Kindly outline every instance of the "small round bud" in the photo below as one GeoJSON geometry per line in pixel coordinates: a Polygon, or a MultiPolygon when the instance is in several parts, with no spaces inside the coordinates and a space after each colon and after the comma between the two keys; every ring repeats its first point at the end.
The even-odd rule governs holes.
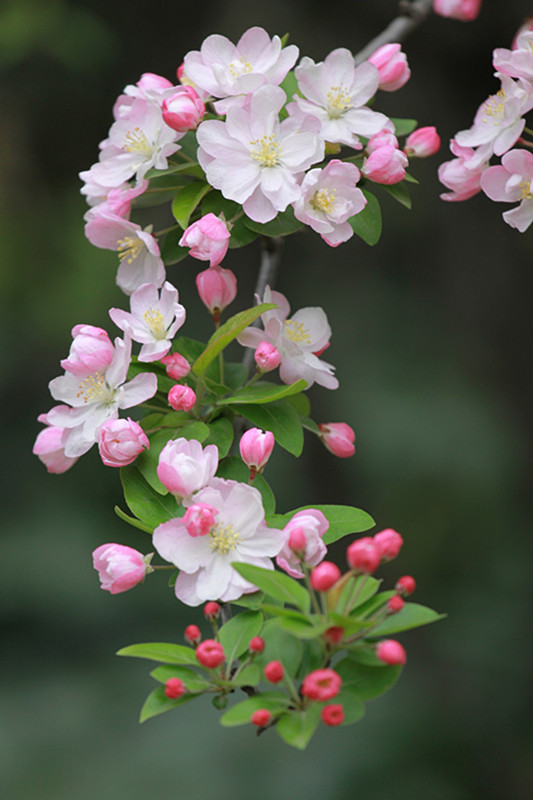
{"type": "Polygon", "coordinates": [[[274,683],[279,683],[283,679],[284,673],[284,669],[282,663],[279,661],[272,661],[267,663],[264,669],[264,675],[267,681],[274,683]]]}
{"type": "Polygon", "coordinates": [[[333,645],[339,644],[342,640],[345,632],[343,627],[337,626],[332,626],[324,632],[323,636],[326,642],[333,645]]]}
{"type": "Polygon", "coordinates": [[[265,643],[263,638],[259,636],[255,636],[250,640],[249,647],[249,653],[262,653],[265,647],[265,643]]]}
{"type": "Polygon", "coordinates": [[[403,537],[393,529],[386,529],[376,534],[373,537],[374,542],[378,547],[380,551],[382,561],[389,561],[394,559],[398,555],[403,544],[403,537]]]}
{"type": "Polygon", "coordinates": [[[388,614],[393,614],[397,613],[402,610],[405,604],[404,600],[398,595],[395,595],[389,599],[387,603],[387,610],[388,614]]]}
{"type": "Polygon", "coordinates": [[[397,665],[406,663],[406,652],[402,645],[397,640],[383,640],[376,646],[376,655],[380,660],[389,665],[397,665]]]}
{"type": "Polygon", "coordinates": [[[281,354],[274,345],[266,341],[261,341],[254,352],[254,358],[258,369],[262,372],[269,372],[277,368],[281,362],[281,354]]]}
{"type": "Polygon", "coordinates": [[[218,694],[213,697],[212,702],[213,706],[219,710],[224,710],[227,706],[228,700],[227,695],[223,694],[218,694]]]}
{"type": "Polygon", "coordinates": [[[330,726],[334,726],[342,724],[344,717],[344,710],[342,704],[329,704],[331,705],[324,706],[321,712],[321,717],[324,723],[330,726]]]}
{"type": "Polygon", "coordinates": [[[187,412],[192,409],[196,402],[196,395],[193,389],[185,385],[178,384],[178,385],[172,387],[168,394],[168,403],[174,410],[187,412]]]}
{"type": "Polygon", "coordinates": [[[307,538],[303,529],[297,526],[291,530],[289,536],[288,540],[288,544],[290,548],[295,554],[299,554],[304,555],[307,541],[307,538]]]}
{"type": "Polygon", "coordinates": [[[324,561],[311,571],[310,578],[311,584],[314,590],[323,592],[327,591],[338,581],[341,576],[341,571],[334,562],[324,561]]]}
{"type": "Polygon", "coordinates": [[[220,614],[221,608],[219,604],[212,601],[207,603],[204,607],[204,617],[210,621],[213,621],[218,618],[219,614],[220,614]]]}
{"type": "Polygon", "coordinates": [[[225,660],[225,655],[222,645],[214,640],[208,639],[197,646],[196,653],[196,657],[200,664],[209,668],[215,668],[221,665],[225,660]]]}
{"type": "Polygon", "coordinates": [[[404,151],[409,158],[416,157],[421,158],[431,156],[438,152],[441,144],[441,140],[434,126],[427,126],[414,131],[407,137],[404,148],[404,151]]]}
{"type": "Polygon", "coordinates": [[[342,680],[339,674],[335,670],[328,668],[313,671],[304,678],[301,689],[302,695],[307,697],[312,700],[323,701],[328,700],[334,697],[340,692],[342,684],[342,680]]]}
{"type": "Polygon", "coordinates": [[[398,593],[404,596],[410,595],[415,591],[416,587],[416,580],[411,576],[407,575],[399,578],[396,583],[395,588],[398,593]]]}
{"type": "Polygon", "coordinates": [[[184,634],[184,639],[192,645],[197,645],[201,641],[202,635],[200,630],[197,625],[191,624],[186,627],[184,634]]]}
{"type": "Polygon", "coordinates": [[[364,537],[355,541],[347,548],[346,555],[349,566],[357,572],[361,573],[370,574],[374,572],[380,564],[381,558],[381,552],[378,546],[372,537],[364,537]]]}
{"type": "Polygon", "coordinates": [[[160,361],[165,367],[168,376],[174,380],[178,381],[189,374],[191,367],[187,359],[179,353],[172,353],[161,358],[160,361]]]}
{"type": "Polygon", "coordinates": [[[219,320],[222,311],[235,299],[237,292],[237,281],[235,275],[231,270],[215,265],[206,270],[199,273],[196,278],[196,285],[200,298],[213,317],[215,322],[219,320]]]}
{"type": "Polygon", "coordinates": [[[178,678],[171,678],[166,681],[164,691],[166,696],[171,699],[177,699],[182,696],[185,692],[185,686],[182,681],[178,678]]]}
{"type": "Polygon", "coordinates": [[[259,727],[264,727],[271,721],[272,717],[271,712],[266,709],[259,709],[252,713],[250,720],[253,724],[259,727]]]}

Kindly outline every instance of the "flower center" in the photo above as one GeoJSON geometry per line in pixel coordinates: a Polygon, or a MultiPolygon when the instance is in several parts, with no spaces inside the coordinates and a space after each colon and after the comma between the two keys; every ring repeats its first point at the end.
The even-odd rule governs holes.
{"type": "Polygon", "coordinates": [[[504,89],[500,89],[496,94],[489,97],[483,108],[485,116],[482,119],[483,122],[492,122],[497,125],[502,121],[504,114],[504,102],[506,94],[504,89]]]}
{"type": "Polygon", "coordinates": [[[284,334],[287,339],[296,343],[310,343],[311,339],[310,335],[301,322],[297,322],[291,319],[286,319],[284,327],[284,334]]]}
{"type": "Polygon", "coordinates": [[[152,156],[152,148],[144,132],[138,127],[136,127],[127,133],[124,139],[124,147],[127,152],[132,153],[138,153],[144,156],[152,156]]]}
{"type": "Polygon", "coordinates": [[[242,56],[229,63],[228,68],[230,73],[233,78],[237,78],[241,75],[246,74],[252,72],[252,66],[248,60],[246,56],[242,56]]]}
{"type": "Polygon", "coordinates": [[[336,189],[330,190],[326,188],[323,188],[315,192],[310,202],[310,204],[314,209],[328,213],[334,210],[336,193],[336,189]]]}
{"type": "Polygon", "coordinates": [[[120,262],[126,260],[128,264],[131,264],[139,255],[144,246],[144,242],[140,238],[128,236],[117,241],[117,247],[120,262]]]}
{"type": "Polygon", "coordinates": [[[328,113],[331,119],[335,119],[341,117],[348,109],[352,108],[351,96],[343,85],[332,86],[327,94],[328,113]]]}
{"type": "Polygon", "coordinates": [[[80,384],[76,397],[78,398],[82,397],[84,404],[95,403],[99,402],[104,403],[111,403],[114,399],[114,392],[106,385],[104,377],[101,373],[95,372],[84,379],[80,384]]]}
{"type": "Polygon", "coordinates": [[[240,537],[231,524],[225,525],[218,522],[209,534],[211,538],[210,549],[224,555],[235,549],[240,539],[240,537]]]}
{"type": "Polygon", "coordinates": [[[266,135],[259,139],[253,140],[249,143],[255,148],[251,152],[252,159],[258,162],[261,167],[273,167],[279,164],[282,153],[280,144],[273,135],[266,135]]]}
{"type": "Polygon", "coordinates": [[[166,339],[166,329],[164,325],[164,318],[161,312],[150,307],[143,313],[143,319],[147,326],[151,331],[155,339],[166,339]]]}
{"type": "Polygon", "coordinates": [[[531,183],[524,179],[519,185],[522,195],[522,199],[532,199],[533,195],[531,191],[531,183]]]}

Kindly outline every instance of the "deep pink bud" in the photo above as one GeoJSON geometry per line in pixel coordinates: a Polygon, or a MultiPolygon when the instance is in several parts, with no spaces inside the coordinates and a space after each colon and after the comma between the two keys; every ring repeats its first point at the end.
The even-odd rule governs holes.
{"type": "Polygon", "coordinates": [[[257,366],[261,372],[268,372],[277,368],[281,362],[281,354],[274,345],[265,341],[261,341],[255,351],[254,358],[257,366]]]}
{"type": "Polygon", "coordinates": [[[177,381],[188,375],[191,368],[190,364],[187,359],[178,353],[172,353],[161,358],[160,361],[165,367],[168,376],[177,381]]]}
{"type": "Polygon", "coordinates": [[[256,474],[261,472],[270,458],[275,442],[273,433],[269,431],[263,431],[258,428],[251,428],[242,435],[239,445],[241,456],[244,462],[252,472],[256,474]]]}
{"type": "Polygon", "coordinates": [[[225,660],[225,655],[222,645],[214,640],[208,639],[197,646],[196,651],[196,657],[200,664],[209,668],[215,668],[221,665],[225,660]]]}
{"type": "Polygon", "coordinates": [[[405,605],[404,601],[399,595],[395,595],[389,599],[387,603],[387,610],[388,614],[393,614],[397,613],[402,610],[405,605]]]}
{"type": "Polygon", "coordinates": [[[340,692],[342,684],[342,680],[339,674],[334,670],[329,668],[315,670],[306,676],[303,681],[301,691],[302,695],[318,701],[325,701],[334,697],[340,692]]]}
{"type": "Polygon", "coordinates": [[[187,626],[184,633],[184,637],[190,644],[194,645],[198,644],[201,640],[202,636],[200,629],[196,625],[192,624],[187,626]]]}
{"type": "Polygon", "coordinates": [[[370,574],[374,572],[380,564],[381,558],[381,551],[379,547],[371,537],[364,537],[355,541],[347,548],[346,555],[349,566],[356,571],[361,573],[370,574]]]}
{"type": "Polygon", "coordinates": [[[188,508],[182,520],[190,536],[193,537],[203,536],[209,534],[215,524],[215,518],[218,513],[217,509],[210,505],[205,503],[195,503],[188,508]]]}
{"type": "Polygon", "coordinates": [[[101,328],[89,325],[79,324],[72,329],[73,340],[68,357],[60,362],[63,369],[77,376],[83,376],[94,372],[105,373],[114,356],[114,347],[106,331],[101,328]]]}
{"type": "Polygon", "coordinates": [[[355,448],[354,444],[355,438],[355,433],[351,427],[345,423],[341,422],[339,423],[328,423],[319,425],[321,439],[328,450],[335,455],[341,458],[351,457],[355,452],[355,448]]]}
{"type": "Polygon", "coordinates": [[[415,591],[416,587],[416,580],[411,576],[407,575],[399,578],[396,583],[395,588],[398,593],[406,596],[410,595],[415,591]]]}
{"type": "Polygon", "coordinates": [[[190,247],[190,256],[203,261],[209,261],[211,267],[219,265],[225,256],[229,245],[230,232],[225,222],[213,213],[209,213],[189,226],[185,231],[179,242],[179,246],[190,247]]]}
{"type": "Polygon", "coordinates": [[[403,539],[401,535],[392,529],[386,529],[374,535],[373,540],[376,545],[379,549],[381,554],[381,560],[386,561],[390,561],[397,557],[403,544],[403,539]]]}
{"type": "Polygon", "coordinates": [[[215,321],[219,319],[222,311],[235,299],[237,291],[237,281],[235,275],[231,270],[222,268],[218,266],[214,266],[198,274],[196,278],[196,284],[201,300],[213,316],[215,321]]]}
{"type": "Polygon", "coordinates": [[[303,528],[297,526],[290,531],[288,540],[288,544],[290,548],[293,552],[297,554],[304,555],[307,542],[307,538],[303,529],[303,528]]]}
{"type": "Polygon", "coordinates": [[[98,436],[98,446],[101,459],[105,465],[113,467],[121,467],[131,464],[143,450],[150,447],[149,439],[138,423],[129,419],[114,419],[106,421],[100,428],[98,436]]]}
{"type": "Polygon", "coordinates": [[[446,17],[456,19],[462,21],[474,21],[480,13],[482,0],[433,0],[433,11],[437,14],[446,17]]]}
{"type": "Polygon", "coordinates": [[[177,699],[182,696],[185,692],[185,686],[182,681],[178,678],[171,678],[166,681],[165,686],[165,694],[168,698],[173,699],[177,699]]]}
{"type": "Polygon", "coordinates": [[[341,572],[337,565],[332,562],[327,561],[323,561],[311,571],[310,578],[312,587],[317,591],[326,592],[338,581],[341,576],[341,572]]]}
{"type": "Polygon", "coordinates": [[[218,618],[219,614],[220,614],[221,608],[219,604],[212,601],[207,603],[204,607],[204,617],[210,621],[213,621],[218,618]]]}
{"type": "Polygon", "coordinates": [[[369,57],[368,61],[377,67],[380,79],[379,88],[385,91],[395,91],[402,87],[410,78],[410,71],[405,53],[402,52],[400,44],[396,43],[382,45],[369,57]]]}
{"type": "Polygon", "coordinates": [[[405,171],[408,164],[408,159],[405,153],[391,145],[386,145],[377,148],[371,153],[365,161],[361,170],[364,176],[375,182],[387,185],[391,185],[402,181],[405,177],[405,171]]]}
{"type": "Polygon", "coordinates": [[[265,647],[265,643],[263,638],[259,636],[254,636],[250,641],[249,645],[249,649],[250,653],[262,653],[265,647]]]}
{"type": "Polygon", "coordinates": [[[162,102],[162,117],[166,124],[175,131],[182,132],[196,129],[202,120],[205,114],[205,106],[193,87],[188,85],[177,87],[175,94],[168,98],[164,98],[162,102]]]}
{"type": "Polygon", "coordinates": [[[414,131],[408,136],[404,147],[404,151],[408,157],[427,157],[437,153],[440,147],[441,141],[440,137],[437,132],[435,127],[431,126],[427,126],[414,131]]]}
{"type": "Polygon", "coordinates": [[[340,643],[344,637],[345,632],[343,627],[338,626],[332,626],[326,630],[323,635],[324,639],[330,644],[336,645],[340,643]]]}
{"type": "Polygon", "coordinates": [[[252,713],[251,718],[251,722],[255,725],[259,727],[265,727],[269,723],[272,718],[271,712],[266,709],[258,709],[252,713]]]}
{"type": "Polygon", "coordinates": [[[376,655],[380,660],[389,665],[406,664],[406,652],[402,645],[397,640],[383,640],[376,646],[376,655]]]}
{"type": "Polygon", "coordinates": [[[329,704],[331,705],[324,706],[321,712],[321,717],[324,723],[330,726],[340,725],[344,720],[344,710],[342,704],[329,704]]]}
{"type": "Polygon", "coordinates": [[[193,389],[185,385],[179,384],[171,388],[168,394],[168,400],[169,404],[174,410],[189,411],[193,408],[196,402],[196,395],[193,389]]]}
{"type": "Polygon", "coordinates": [[[284,675],[284,671],[282,663],[275,660],[268,663],[267,664],[264,669],[264,675],[267,680],[272,683],[278,683],[282,680],[284,675]]]}
{"type": "Polygon", "coordinates": [[[147,563],[148,557],[130,547],[112,543],[99,546],[93,552],[93,566],[98,571],[101,584],[101,588],[113,594],[124,592],[132,588],[143,580],[147,572],[153,570],[147,563]]]}

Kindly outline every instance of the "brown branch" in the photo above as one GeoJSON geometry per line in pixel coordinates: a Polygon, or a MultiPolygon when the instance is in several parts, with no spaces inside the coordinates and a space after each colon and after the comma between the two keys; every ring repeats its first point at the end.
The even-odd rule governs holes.
{"type": "Polygon", "coordinates": [[[399,4],[400,14],[377,36],[368,43],[355,57],[356,64],[359,64],[368,58],[373,52],[384,44],[401,42],[428,17],[432,10],[433,0],[400,0],[399,4]]]}

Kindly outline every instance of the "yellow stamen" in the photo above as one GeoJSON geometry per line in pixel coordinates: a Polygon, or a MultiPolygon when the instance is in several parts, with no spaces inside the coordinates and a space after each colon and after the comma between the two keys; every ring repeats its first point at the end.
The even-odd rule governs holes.
{"type": "Polygon", "coordinates": [[[522,195],[522,199],[533,199],[533,195],[531,191],[531,182],[523,179],[519,185],[522,195]]]}
{"type": "Polygon", "coordinates": [[[504,89],[500,89],[496,94],[489,97],[483,108],[485,116],[482,118],[482,122],[487,123],[493,121],[494,124],[499,124],[503,118],[504,112],[504,102],[506,94],[504,89]],[[488,117],[493,118],[489,120],[486,118],[488,117]]]}
{"type": "Polygon", "coordinates": [[[252,72],[253,67],[248,60],[246,56],[241,57],[236,59],[229,64],[228,67],[230,73],[233,78],[237,78],[241,75],[246,74],[252,72]]]}
{"type": "Polygon", "coordinates": [[[240,540],[240,536],[234,529],[232,525],[226,525],[218,523],[209,534],[211,538],[210,549],[214,550],[222,555],[225,555],[229,552],[234,550],[240,540]]]}
{"type": "Polygon", "coordinates": [[[323,188],[315,192],[310,202],[310,205],[317,210],[329,213],[334,210],[335,205],[336,189],[328,190],[327,188],[323,188]]]}
{"type": "Polygon", "coordinates": [[[152,156],[152,149],[145,133],[138,127],[137,127],[127,132],[124,141],[124,147],[127,152],[132,153],[138,153],[145,156],[152,156]]]}
{"type": "Polygon", "coordinates": [[[311,339],[310,335],[301,322],[296,322],[290,318],[285,321],[285,326],[284,334],[286,338],[296,343],[310,343],[311,339]]]}
{"type": "Polygon", "coordinates": [[[163,315],[157,310],[150,307],[143,313],[143,318],[146,324],[151,330],[156,339],[166,339],[166,332],[163,315]]]}
{"type": "Polygon", "coordinates": [[[331,119],[335,119],[340,117],[349,109],[353,107],[350,94],[342,84],[338,86],[332,86],[327,94],[328,111],[331,119]]]}
{"type": "Polygon", "coordinates": [[[263,167],[273,167],[279,164],[282,153],[280,144],[273,135],[266,135],[259,139],[254,140],[249,143],[256,148],[251,151],[251,157],[259,163],[263,167]]]}
{"type": "Polygon", "coordinates": [[[117,247],[120,262],[126,260],[128,264],[131,264],[139,255],[145,243],[139,238],[135,238],[127,236],[123,239],[117,241],[117,247]]]}
{"type": "Polygon", "coordinates": [[[84,404],[98,402],[110,402],[113,398],[113,393],[105,383],[104,375],[97,372],[86,377],[79,386],[79,390],[76,397],[83,397],[84,404]]]}

